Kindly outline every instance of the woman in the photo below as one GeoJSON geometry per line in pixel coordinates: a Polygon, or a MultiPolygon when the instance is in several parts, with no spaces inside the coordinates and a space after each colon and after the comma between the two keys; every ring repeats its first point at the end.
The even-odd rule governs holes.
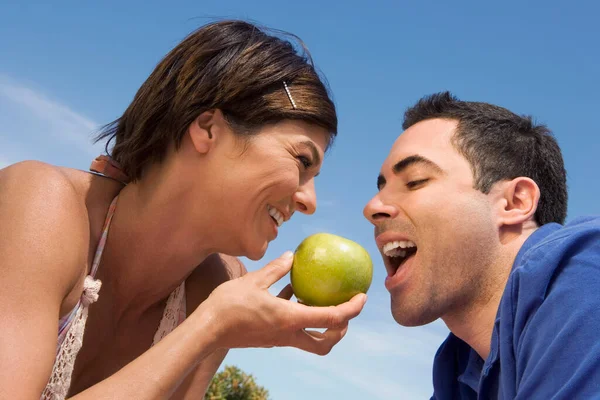
{"type": "Polygon", "coordinates": [[[0,317],[2,321],[0,348],[0,398],[23,399],[45,398],[110,399],[200,398],[229,348],[289,346],[324,355],[344,336],[349,320],[359,314],[367,297],[360,295],[339,307],[311,308],[292,302],[289,285],[276,298],[266,290],[290,270],[292,258],[288,253],[255,272],[247,273],[234,255],[259,260],[281,225],[296,211],[312,215],[316,206],[314,179],[337,128],[335,109],[313,66],[286,41],[269,35],[250,24],[236,20],[208,24],[185,39],[159,63],[123,115],[101,133],[100,138],[115,139],[111,157],[99,157],[93,165],[94,174],[32,162],[19,163],[0,171],[0,282],[0,317]],[[305,331],[308,327],[331,328],[322,334],[305,331]]]}

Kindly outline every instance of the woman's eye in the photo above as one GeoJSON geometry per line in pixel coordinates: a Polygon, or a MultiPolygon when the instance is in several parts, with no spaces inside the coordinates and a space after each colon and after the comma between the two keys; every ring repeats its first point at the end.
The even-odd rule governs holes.
{"type": "Polygon", "coordinates": [[[307,157],[303,156],[299,156],[298,159],[300,160],[304,167],[306,169],[310,168],[313,165],[311,160],[307,157]]]}
{"type": "Polygon", "coordinates": [[[406,185],[409,189],[412,189],[417,187],[427,182],[430,179],[419,179],[421,180],[416,180],[407,182],[406,185]]]}

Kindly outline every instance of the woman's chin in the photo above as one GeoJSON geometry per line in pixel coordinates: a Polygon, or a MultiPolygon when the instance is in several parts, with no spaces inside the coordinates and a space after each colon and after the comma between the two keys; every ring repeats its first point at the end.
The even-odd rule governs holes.
{"type": "Polygon", "coordinates": [[[257,246],[256,248],[252,249],[248,249],[248,250],[244,256],[249,259],[253,261],[257,261],[263,258],[267,250],[268,246],[268,242],[265,242],[261,247],[257,246]]]}

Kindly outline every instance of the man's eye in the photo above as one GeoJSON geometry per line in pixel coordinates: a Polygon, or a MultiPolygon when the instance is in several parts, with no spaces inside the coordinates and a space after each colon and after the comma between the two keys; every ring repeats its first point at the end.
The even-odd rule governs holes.
{"type": "Polygon", "coordinates": [[[413,189],[427,182],[430,179],[419,179],[421,180],[410,181],[406,183],[406,185],[409,189],[413,189]]]}
{"type": "Polygon", "coordinates": [[[306,169],[310,168],[313,164],[311,160],[308,158],[304,156],[299,156],[298,159],[300,160],[304,167],[306,169]]]}

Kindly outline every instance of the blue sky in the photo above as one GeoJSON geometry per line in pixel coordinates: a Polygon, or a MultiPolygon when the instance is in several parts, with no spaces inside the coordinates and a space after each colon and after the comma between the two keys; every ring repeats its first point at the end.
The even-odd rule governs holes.
{"type": "MultiPolygon", "coordinates": [[[[323,231],[340,234],[364,245],[374,258],[375,272],[365,311],[352,323],[347,337],[325,358],[290,349],[253,349],[232,351],[225,361],[255,375],[257,382],[269,390],[273,399],[423,399],[431,393],[431,360],[448,330],[439,321],[421,328],[401,328],[394,323],[389,310],[389,297],[383,285],[385,273],[373,241],[371,225],[362,217],[362,208],[376,191],[375,180],[382,162],[401,129],[402,111],[423,95],[446,89],[465,99],[493,102],[521,113],[534,115],[537,121],[550,125],[563,149],[569,182],[569,219],[579,215],[598,213],[600,189],[597,156],[600,146],[597,117],[600,106],[600,54],[598,50],[600,27],[597,22],[600,6],[590,1],[566,2],[550,1],[505,1],[489,4],[473,1],[436,2],[428,1],[333,2],[307,0],[300,2],[262,1],[180,1],[176,2],[104,1],[92,5],[73,1],[47,2],[0,1],[0,167],[28,158],[84,169],[103,146],[90,144],[90,132],[119,116],[159,59],[192,30],[216,17],[242,18],[295,33],[307,43],[317,65],[329,81],[339,113],[339,136],[316,183],[320,209],[312,217],[298,216],[284,227],[262,262],[245,262],[252,271],[288,249],[293,249],[308,234],[323,231]]],[[[285,278],[273,291],[287,283],[285,278]]]]}

